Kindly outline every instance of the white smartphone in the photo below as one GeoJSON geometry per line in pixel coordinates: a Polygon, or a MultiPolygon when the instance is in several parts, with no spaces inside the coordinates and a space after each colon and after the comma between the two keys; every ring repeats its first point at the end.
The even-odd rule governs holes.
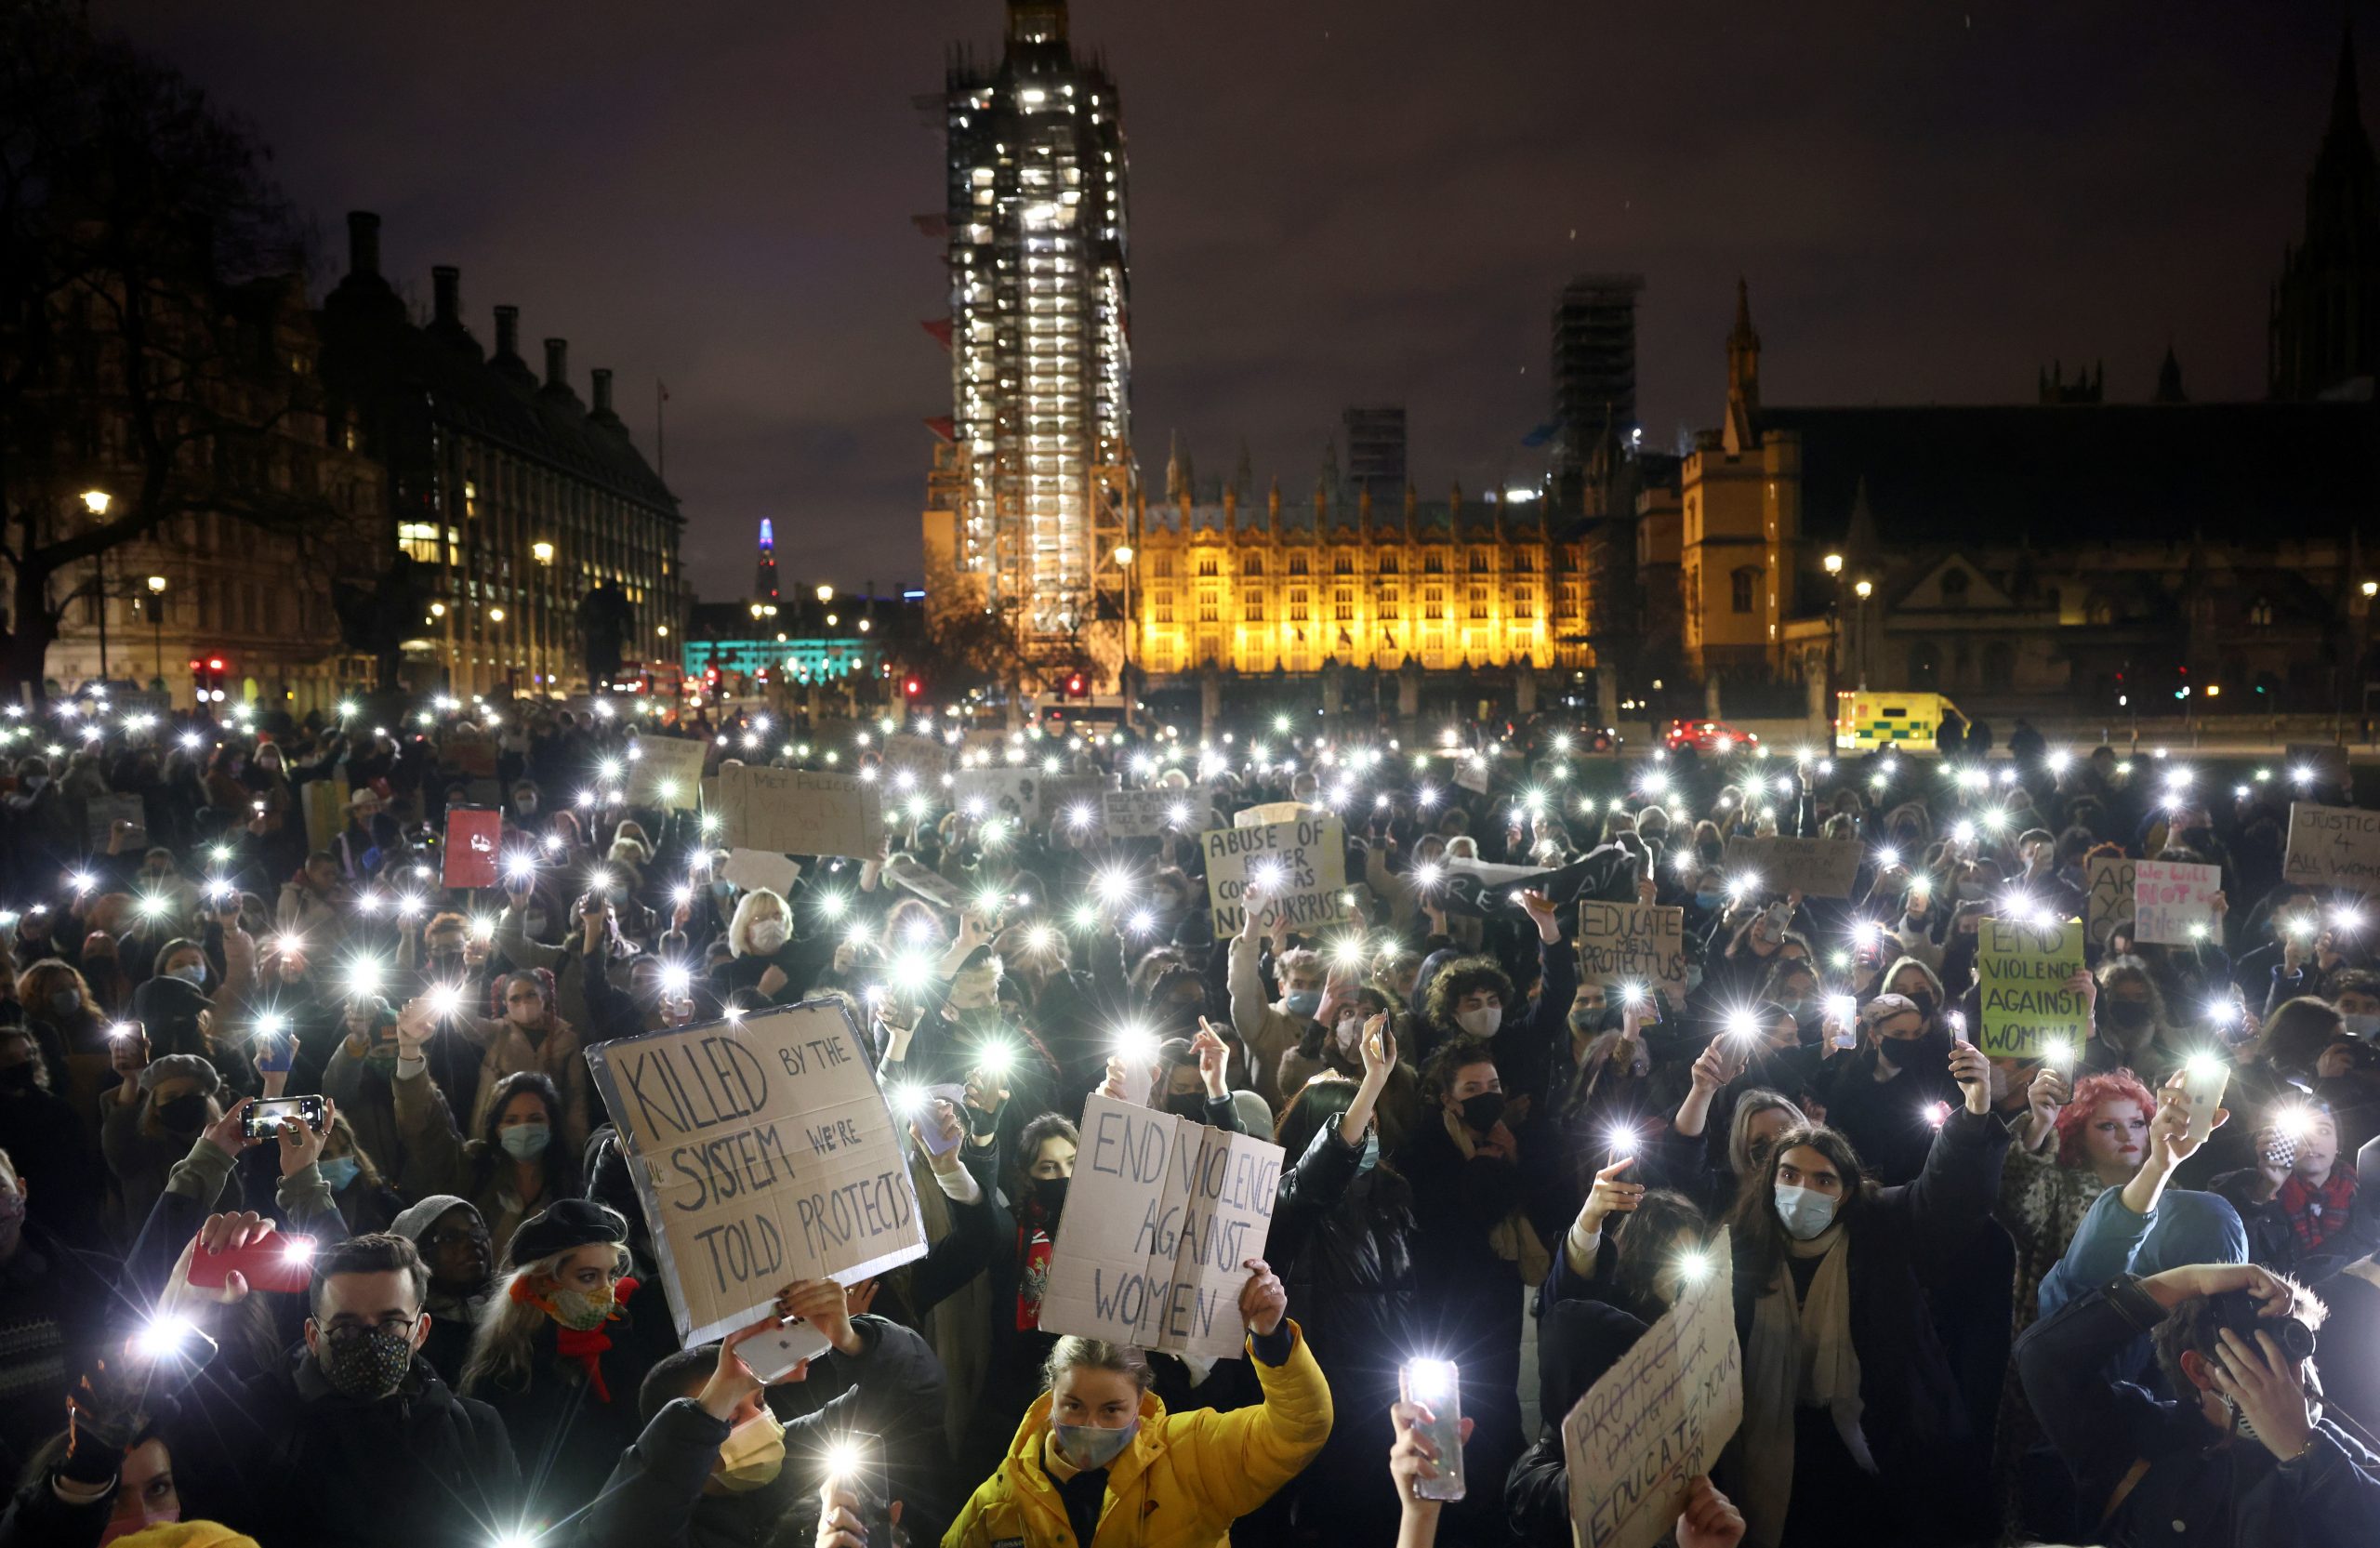
{"type": "Polygon", "coordinates": [[[1461,1423],[1458,1367],[1450,1360],[1416,1358],[1406,1361],[1399,1375],[1404,1401],[1424,1405],[1432,1418],[1416,1425],[1417,1433],[1434,1448],[1437,1456],[1435,1477],[1416,1481],[1413,1492],[1421,1499],[1443,1502],[1461,1501],[1466,1493],[1461,1423]]]}
{"type": "Polygon", "coordinates": [[[2212,1058],[2200,1057],[2189,1061],[2184,1069],[2184,1089],[2189,1106],[2188,1143],[2193,1146],[2202,1144],[2209,1136],[2228,1086],[2228,1065],[2212,1058]]]}
{"type": "Polygon", "coordinates": [[[830,1346],[829,1341],[807,1322],[793,1318],[780,1324],[779,1328],[753,1338],[737,1346],[737,1352],[758,1379],[767,1385],[783,1378],[802,1361],[822,1356],[830,1346]]]}

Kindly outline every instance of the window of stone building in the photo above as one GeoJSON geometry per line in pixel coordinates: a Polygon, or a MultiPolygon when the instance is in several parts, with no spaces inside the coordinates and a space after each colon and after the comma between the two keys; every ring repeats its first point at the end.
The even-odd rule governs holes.
{"type": "Polygon", "coordinates": [[[1262,596],[1252,595],[1246,600],[1244,614],[1244,620],[1250,622],[1263,622],[1264,615],[1263,602],[1262,596]]]}
{"type": "Polygon", "coordinates": [[[1473,574],[1486,574],[1491,571],[1492,563],[1489,552],[1482,549],[1473,549],[1470,555],[1470,568],[1473,574]]]}
{"type": "Polygon", "coordinates": [[[1346,593],[1342,592],[1335,603],[1335,618],[1342,622],[1352,620],[1354,616],[1354,608],[1346,593]]]}
{"type": "Polygon", "coordinates": [[[1399,604],[1393,599],[1382,599],[1378,610],[1380,618],[1384,621],[1394,622],[1400,617],[1399,604]]]}
{"type": "Polygon", "coordinates": [[[1432,588],[1424,591],[1424,619],[1432,622],[1443,619],[1443,593],[1439,589],[1432,588]]]}
{"type": "Polygon", "coordinates": [[[1512,612],[1516,619],[1530,619],[1534,615],[1533,593],[1529,589],[1524,588],[1516,590],[1513,596],[1512,612]]]}
{"type": "Polygon", "coordinates": [[[1217,574],[1217,562],[1212,556],[1206,556],[1198,559],[1197,575],[1201,577],[1214,577],[1217,574]]]}
{"type": "Polygon", "coordinates": [[[1350,575],[1354,573],[1353,556],[1344,551],[1339,551],[1334,558],[1334,573],[1340,575],[1350,575]]]}
{"type": "Polygon", "coordinates": [[[1212,594],[1202,594],[1199,603],[1199,621],[1203,623],[1214,623],[1219,621],[1218,604],[1212,594]]]}
{"type": "Polygon", "coordinates": [[[1289,595],[1289,617],[1292,622],[1302,622],[1308,619],[1308,592],[1302,589],[1292,589],[1289,595]]]}
{"type": "Polygon", "coordinates": [[[1953,568],[1943,573],[1939,585],[1941,602],[1945,607],[1962,607],[1967,602],[1971,578],[1965,570],[1953,568]]]}
{"type": "Polygon", "coordinates": [[[1290,554],[1289,561],[1289,574],[1295,576],[1303,576],[1308,574],[1308,556],[1302,552],[1290,554]]]}
{"type": "Polygon", "coordinates": [[[2251,602],[2248,611],[2248,622],[2253,627],[2270,628],[2274,621],[2273,608],[2268,599],[2259,596],[2251,602]]]}
{"type": "Polygon", "coordinates": [[[1173,575],[1173,560],[1171,554],[1159,554],[1154,557],[1152,563],[1152,575],[1159,578],[1171,578],[1173,575]]]}
{"type": "Polygon", "coordinates": [[[1731,576],[1731,607],[1734,614],[1746,615],[1754,612],[1756,596],[1763,572],[1759,566],[1746,566],[1736,569],[1731,576]]]}
{"type": "Polygon", "coordinates": [[[1378,559],[1377,569],[1379,574],[1385,576],[1399,574],[1400,562],[1399,556],[1393,550],[1381,552],[1378,559]]]}
{"type": "Polygon", "coordinates": [[[1484,589],[1474,588],[1469,594],[1469,602],[1470,615],[1474,620],[1485,620],[1488,616],[1487,598],[1484,589]]]}
{"type": "Polygon", "coordinates": [[[1534,557],[1532,551],[1526,548],[1514,549],[1512,567],[1514,572],[1520,574],[1532,573],[1534,568],[1534,557]]]}
{"type": "Polygon", "coordinates": [[[1424,573],[1434,575],[1442,574],[1444,569],[1444,555],[1440,552],[1434,549],[1424,555],[1424,573]]]}

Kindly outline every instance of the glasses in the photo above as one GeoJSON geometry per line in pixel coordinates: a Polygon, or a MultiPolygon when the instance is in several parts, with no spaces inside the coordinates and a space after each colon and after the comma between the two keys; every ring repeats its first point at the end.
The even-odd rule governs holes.
{"type": "Polygon", "coordinates": [[[347,1317],[334,1318],[325,1330],[325,1335],[333,1340],[343,1341],[376,1333],[410,1338],[416,1317],[390,1314],[373,1323],[347,1317]]]}
{"type": "Polygon", "coordinates": [[[425,1237],[423,1244],[435,1250],[467,1245],[488,1246],[492,1240],[490,1234],[483,1229],[463,1228],[438,1230],[425,1237]]]}

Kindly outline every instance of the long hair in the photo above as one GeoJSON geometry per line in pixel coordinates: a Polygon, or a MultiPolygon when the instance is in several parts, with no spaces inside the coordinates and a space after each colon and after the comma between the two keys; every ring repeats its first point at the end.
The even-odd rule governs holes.
{"type": "Polygon", "coordinates": [[[2069,1102],[2060,1110],[2055,1125],[2058,1139],[2057,1160],[2060,1166],[2076,1169],[2083,1165],[2084,1133],[2101,1107],[2112,1102],[2126,1101],[2136,1103],[2145,1118],[2153,1118],[2158,1108],[2157,1099],[2130,1069],[2120,1069],[2112,1072],[2090,1075],[2075,1084],[2069,1102]]]}
{"type": "Polygon", "coordinates": [[[2343,1024],[2341,1014],[2329,1003],[2308,996],[2297,996],[2276,1008],[2264,1023],[2254,1049],[2254,1058],[2285,1074],[2311,1077],[2324,1049],[2338,1036],[2343,1024]]]}
{"type": "Polygon", "coordinates": [[[1817,1150],[1833,1165],[1845,1188],[1834,1220],[1854,1229],[1865,1210],[1871,1206],[1879,1190],[1876,1184],[1867,1176],[1850,1139],[1832,1128],[1805,1123],[1782,1134],[1759,1169],[1746,1179],[1728,1215],[1736,1252],[1749,1263],[1756,1286],[1765,1289],[1786,1256],[1788,1237],[1772,1204],[1779,1160],[1791,1150],[1806,1147],[1817,1150]]]}
{"type": "Polygon", "coordinates": [[[101,1012],[81,971],[60,959],[44,959],[26,965],[18,975],[18,996],[28,1015],[49,1021],[55,1017],[47,997],[71,985],[78,996],[81,1009],[97,1017],[101,1012]]]}
{"type": "Polygon", "coordinates": [[[370,1154],[364,1146],[346,1113],[334,1113],[327,1126],[328,1135],[346,1142],[349,1154],[358,1164],[358,1181],[375,1189],[386,1185],[383,1175],[370,1154]]]}
{"type": "Polygon", "coordinates": [[[1740,1183],[1756,1168],[1752,1155],[1751,1131],[1752,1121],[1764,1113],[1781,1110],[1791,1115],[1788,1129],[1808,1126],[1809,1120],[1798,1105],[1780,1092],[1765,1088],[1750,1088],[1739,1094],[1730,1124],[1726,1152],[1730,1170],[1740,1183]]]}
{"type": "MultiPolygon", "coordinates": [[[[558,1278],[563,1263],[586,1244],[579,1244],[524,1265],[499,1278],[487,1301],[488,1312],[475,1328],[461,1375],[460,1389],[465,1396],[477,1396],[492,1385],[524,1392],[535,1379],[535,1335],[549,1318],[541,1307],[515,1293],[516,1286],[534,1286],[540,1277],[549,1282],[558,1278]]],[[[615,1243],[614,1278],[625,1274],[632,1264],[632,1254],[625,1243],[615,1243]]],[[[557,1361],[553,1369],[562,1381],[585,1380],[575,1361],[557,1361]]]]}
{"type": "Polygon", "coordinates": [[[1683,1236],[1686,1247],[1699,1247],[1709,1230],[1702,1211],[1687,1197],[1673,1190],[1654,1188],[1644,1194],[1635,1211],[1617,1219],[1611,1302],[1642,1316],[1646,1309],[1657,1318],[1663,1307],[1656,1286],[1660,1275],[1675,1264],[1673,1250],[1683,1236]]]}
{"type": "Polygon", "coordinates": [[[1009,1179],[1009,1197],[1022,1208],[1032,1194],[1031,1170],[1038,1158],[1038,1148],[1049,1139],[1059,1138],[1079,1146],[1079,1135],[1076,1124],[1059,1114],[1045,1113],[1027,1123],[1019,1135],[1009,1179]]]}
{"type": "Polygon", "coordinates": [[[475,1142],[475,1168],[471,1197],[479,1197],[500,1167],[510,1164],[509,1153],[504,1150],[499,1136],[501,1115],[513,1097],[525,1092],[536,1096],[546,1108],[550,1139],[540,1158],[545,1177],[545,1202],[583,1196],[584,1190],[578,1158],[563,1140],[564,1112],[559,1092],[550,1078],[539,1071],[516,1071],[497,1082],[475,1142]]]}

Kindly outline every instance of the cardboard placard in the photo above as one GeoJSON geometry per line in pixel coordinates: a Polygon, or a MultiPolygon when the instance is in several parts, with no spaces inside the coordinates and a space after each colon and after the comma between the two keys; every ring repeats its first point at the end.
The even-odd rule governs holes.
{"type": "Polygon", "coordinates": [[[497,777],[499,748],[495,741],[465,723],[451,727],[441,739],[438,748],[440,758],[470,780],[494,780],[497,777]]]}
{"type": "Polygon", "coordinates": [[[1666,1539],[1677,1521],[1693,1479],[1709,1472],[1739,1426],[1742,1414],[1742,1357],[1735,1329],[1730,1232],[1723,1228],[1703,1254],[1711,1271],[1694,1283],[1580,1398],[1561,1424],[1575,1545],[1579,1548],[1646,1548],[1666,1539]]]}
{"type": "Polygon", "coordinates": [[[773,1305],[777,1290],[795,1279],[830,1277],[849,1284],[924,1255],[927,1247],[903,1146],[859,1029],[838,1002],[820,999],[729,1022],[681,1026],[615,1039],[586,1050],[592,1075],[619,1129],[682,1344],[692,1346],[751,1324],[773,1305]]]}
{"type": "Polygon", "coordinates": [[[718,777],[721,841],[731,849],[754,849],[780,854],[793,853],[867,858],[874,855],[885,833],[879,784],[851,774],[736,764],[723,765],[718,777]]]}
{"type": "Polygon", "coordinates": [[[501,813],[488,809],[450,807],[447,811],[444,840],[442,850],[442,885],[451,888],[487,888],[498,885],[498,853],[503,821],[501,813]]]}
{"type": "Polygon", "coordinates": [[[1262,906],[1283,908],[1291,926],[1318,926],[1340,917],[1338,893],[1345,887],[1344,829],[1336,815],[1315,814],[1295,820],[1255,827],[1210,830],[1202,837],[1209,898],[1217,940],[1225,940],[1242,929],[1244,897],[1252,880],[1263,885],[1262,906]]]}
{"type": "Polygon", "coordinates": [[[334,774],[322,779],[310,781],[298,787],[307,838],[311,850],[329,850],[339,833],[344,830],[351,791],[344,776],[334,774]]]}
{"type": "Polygon", "coordinates": [[[954,751],[936,737],[904,732],[888,738],[881,748],[882,774],[889,786],[904,794],[912,789],[941,796],[943,777],[951,772],[954,751]]]}
{"type": "Polygon", "coordinates": [[[2309,886],[2344,888],[2369,894],[2380,891],[2380,812],[2328,806],[2308,802],[2292,802],[2282,880],[2309,886]]]}
{"type": "Polygon", "coordinates": [[[628,762],[627,801],[632,807],[694,808],[701,793],[703,765],[710,744],[705,740],[641,734],[630,746],[634,755],[628,762]]]}
{"type": "Polygon", "coordinates": [[[1725,859],[1728,877],[1756,875],[1760,893],[1779,895],[1798,890],[1805,898],[1850,898],[1864,854],[1864,846],[1852,840],[1735,837],[1727,841],[1725,859]]]}
{"type": "Polygon", "coordinates": [[[891,857],[882,871],[884,880],[899,886],[940,908],[956,909],[961,906],[962,894],[959,887],[907,853],[899,853],[891,857]]]}
{"type": "Polygon", "coordinates": [[[2220,867],[2145,859],[2135,863],[2135,940],[2139,943],[2190,945],[2213,935],[2216,921],[2213,900],[2221,888],[2220,867]]]}
{"type": "Polygon", "coordinates": [[[1037,806],[1040,822],[1052,827],[1080,813],[1091,818],[1087,827],[1096,827],[1105,796],[1113,784],[1106,776],[1096,774],[1059,774],[1043,776],[1037,806]]]}
{"type": "Polygon", "coordinates": [[[1686,966],[1682,907],[1620,904],[1591,901],[1580,902],[1578,932],[1581,980],[1611,986],[1659,987],[1673,1007],[1683,1007],[1686,992],[1686,966]]]}
{"type": "Polygon", "coordinates": [[[2346,748],[2333,744],[2292,743],[2285,746],[2284,759],[2293,788],[2342,789],[2349,787],[2351,776],[2348,752],[2346,748]],[[2295,777],[2300,769],[2309,772],[2312,779],[2302,784],[2295,777]]]}
{"type": "Polygon", "coordinates": [[[148,847],[144,799],[138,794],[106,794],[85,799],[86,844],[94,853],[108,853],[115,822],[129,822],[136,831],[126,838],[122,853],[137,855],[148,847]]]}
{"type": "Polygon", "coordinates": [[[2103,856],[2087,861],[2085,867],[2085,923],[2088,946],[2095,952],[2105,951],[2111,932],[2134,922],[2135,861],[2123,856],[2103,856]]]}
{"type": "Polygon", "coordinates": [[[1099,831],[1106,840],[1157,838],[1170,827],[1184,834],[1200,831],[1213,825],[1211,804],[1204,792],[1161,788],[1103,791],[1100,800],[1099,831]]]}
{"type": "Polygon", "coordinates": [[[959,812],[973,819],[999,816],[1029,826],[1038,818],[1039,790],[1044,776],[1038,768],[1001,766],[958,771],[951,790],[951,801],[959,812]]]}
{"type": "Polygon", "coordinates": [[[799,863],[783,854],[746,848],[730,850],[719,871],[720,878],[747,892],[765,890],[785,896],[799,880],[802,868],[799,863]]]}
{"type": "Polygon", "coordinates": [[[1094,1094],[1086,1102],[1077,1167],[1052,1250],[1039,1314],[1039,1329],[1214,1360],[1241,1355],[1245,1331],[1237,1299],[1250,1276],[1244,1262],[1263,1257],[1283,1158],[1280,1146],[1094,1094]]]}
{"type": "Polygon", "coordinates": [[[1295,800],[1261,803],[1240,809],[1233,814],[1232,827],[1245,828],[1293,821],[1320,810],[1295,800]]]}
{"type": "Polygon", "coordinates": [[[2071,1055],[2078,1054],[2090,1034],[2090,1013],[2085,997],[2066,987],[2067,981],[2083,967],[2082,923],[2073,920],[2034,923],[1987,917],[1980,920],[1977,963],[1981,997],[1981,1025],[1976,1040],[1987,1056],[2029,1060],[2043,1057],[2045,1042],[2062,1039],[2071,1055]]]}
{"type": "Polygon", "coordinates": [[[1466,755],[1456,759],[1453,783],[1460,788],[1477,794],[1486,795],[1490,788],[1491,770],[1488,761],[1484,758],[1474,758],[1466,755]]]}

